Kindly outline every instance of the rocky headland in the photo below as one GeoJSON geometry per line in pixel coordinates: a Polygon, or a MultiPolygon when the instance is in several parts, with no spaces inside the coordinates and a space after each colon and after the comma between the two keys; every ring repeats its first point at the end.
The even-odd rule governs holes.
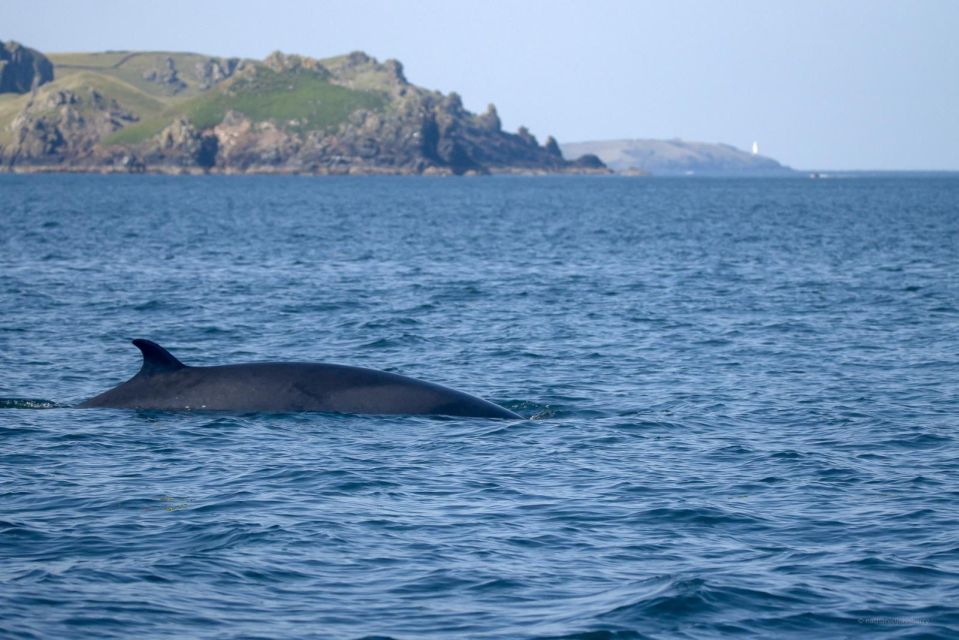
{"type": "Polygon", "coordinates": [[[361,52],[323,60],[277,52],[262,61],[167,52],[115,52],[45,55],[14,43],[0,43],[0,171],[366,174],[607,173],[608,169],[594,154],[567,161],[552,136],[542,144],[524,127],[515,133],[504,131],[494,105],[479,115],[465,109],[459,96],[428,90],[408,82],[398,60],[381,62],[361,52]]]}

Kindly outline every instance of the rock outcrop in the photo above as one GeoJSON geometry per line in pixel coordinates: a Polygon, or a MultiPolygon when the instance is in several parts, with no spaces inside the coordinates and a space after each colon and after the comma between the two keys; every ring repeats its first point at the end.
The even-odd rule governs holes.
{"type": "Polygon", "coordinates": [[[170,57],[166,57],[161,67],[148,70],[143,73],[144,80],[155,83],[164,87],[174,94],[180,92],[188,86],[178,77],[178,72],[174,60],[170,57]]]}
{"type": "Polygon", "coordinates": [[[194,64],[194,73],[203,89],[207,89],[233,75],[240,65],[241,61],[237,58],[220,59],[218,58],[209,58],[206,60],[194,64]]]}
{"type": "Polygon", "coordinates": [[[18,43],[11,41],[5,43],[0,40],[0,93],[26,93],[54,79],[54,69],[52,63],[44,55],[37,51],[23,46],[18,43]]]}
{"type": "Polygon", "coordinates": [[[208,168],[214,165],[220,142],[215,134],[198,131],[188,119],[179,118],[162,130],[142,153],[144,165],[163,164],[174,166],[208,168]]]}
{"type": "Polygon", "coordinates": [[[99,143],[103,137],[137,120],[137,116],[121,107],[115,99],[109,98],[92,88],[80,91],[56,90],[52,86],[37,93],[11,123],[13,143],[2,159],[7,167],[15,166],[36,167],[59,163],[67,164],[112,163],[119,150],[105,153],[99,143]]]}

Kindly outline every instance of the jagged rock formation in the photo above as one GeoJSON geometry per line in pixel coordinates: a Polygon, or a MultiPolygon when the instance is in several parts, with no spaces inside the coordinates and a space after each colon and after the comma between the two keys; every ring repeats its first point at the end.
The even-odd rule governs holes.
{"type": "Polygon", "coordinates": [[[236,58],[222,59],[210,58],[194,64],[194,72],[200,84],[201,88],[207,89],[215,84],[232,76],[240,64],[240,60],[236,58]]]}
{"type": "Polygon", "coordinates": [[[178,72],[174,60],[169,56],[164,59],[162,67],[150,69],[143,73],[143,79],[168,88],[170,92],[175,94],[185,89],[187,85],[178,77],[178,72]]]}
{"type": "Polygon", "coordinates": [[[207,169],[215,164],[219,144],[217,136],[197,130],[188,119],[180,118],[162,130],[149,147],[143,150],[143,166],[151,164],[164,164],[187,167],[195,166],[207,169]]]}
{"type": "Polygon", "coordinates": [[[62,55],[65,78],[40,88],[5,127],[0,110],[0,168],[10,170],[142,171],[243,173],[248,172],[335,174],[380,173],[403,174],[466,174],[500,172],[607,172],[595,155],[567,162],[552,136],[543,145],[524,127],[517,133],[504,132],[495,105],[482,114],[468,112],[456,92],[446,95],[410,84],[398,60],[379,61],[361,52],[325,60],[275,52],[261,62],[183,54],[139,54],[132,52],[62,55]],[[57,87],[70,82],[71,89],[57,87]]]}
{"type": "Polygon", "coordinates": [[[54,77],[53,65],[47,58],[37,51],[23,46],[18,43],[11,41],[4,43],[0,40],[0,93],[26,93],[45,83],[52,81],[54,77]]]}
{"type": "MultiPolygon", "coordinates": [[[[23,163],[29,166],[39,164],[83,162],[89,160],[97,162],[112,158],[115,153],[104,155],[98,147],[102,137],[136,121],[136,115],[121,108],[115,99],[108,98],[92,88],[84,91],[55,90],[39,95],[28,101],[25,107],[13,120],[10,125],[13,141],[9,155],[5,160],[8,166],[23,163]]],[[[0,146],[0,156],[3,150],[0,146]]]]}

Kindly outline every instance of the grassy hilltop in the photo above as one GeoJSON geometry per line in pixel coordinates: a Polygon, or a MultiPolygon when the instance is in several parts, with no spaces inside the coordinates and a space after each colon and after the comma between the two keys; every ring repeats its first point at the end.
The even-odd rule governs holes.
{"type": "MultiPolygon", "coordinates": [[[[252,61],[245,61],[252,71],[227,82],[210,85],[198,74],[177,74],[171,83],[169,73],[166,79],[146,80],[154,69],[168,69],[168,60],[172,61],[174,69],[200,69],[212,59],[197,54],[154,52],[110,52],[89,54],[53,54],[49,56],[61,78],[81,75],[83,84],[96,82],[94,74],[114,80],[114,91],[125,92],[128,99],[140,93],[141,121],[111,135],[107,142],[136,143],[156,134],[177,117],[189,118],[197,128],[210,128],[221,122],[228,111],[234,110],[258,121],[294,122],[297,130],[323,130],[343,122],[357,109],[380,110],[385,104],[386,83],[368,82],[365,89],[352,89],[332,83],[329,74],[280,72],[252,61]]],[[[325,69],[342,67],[344,57],[318,62],[325,69]]],[[[215,64],[224,65],[224,59],[213,59],[215,64]]]]}

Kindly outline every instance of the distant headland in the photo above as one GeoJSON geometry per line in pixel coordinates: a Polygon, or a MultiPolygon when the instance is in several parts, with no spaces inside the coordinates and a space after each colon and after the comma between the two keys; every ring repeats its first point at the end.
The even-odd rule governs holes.
{"type": "Polygon", "coordinates": [[[634,139],[596,141],[562,144],[561,149],[568,156],[580,154],[595,154],[610,168],[620,173],[659,175],[744,176],[779,176],[798,175],[795,171],[771,158],[759,155],[758,146],[754,145],[753,152],[747,152],[726,144],[716,144],[685,141],[677,139],[667,140],[634,139]]]}
{"type": "Polygon", "coordinates": [[[333,174],[405,174],[450,175],[500,173],[610,173],[594,154],[567,161],[551,136],[542,145],[525,127],[514,133],[504,131],[492,103],[483,115],[466,111],[459,96],[425,89],[408,82],[398,60],[381,62],[361,52],[322,60],[276,52],[262,61],[184,53],[119,51],[45,54],[12,42],[0,43],[0,171],[333,174]]]}

